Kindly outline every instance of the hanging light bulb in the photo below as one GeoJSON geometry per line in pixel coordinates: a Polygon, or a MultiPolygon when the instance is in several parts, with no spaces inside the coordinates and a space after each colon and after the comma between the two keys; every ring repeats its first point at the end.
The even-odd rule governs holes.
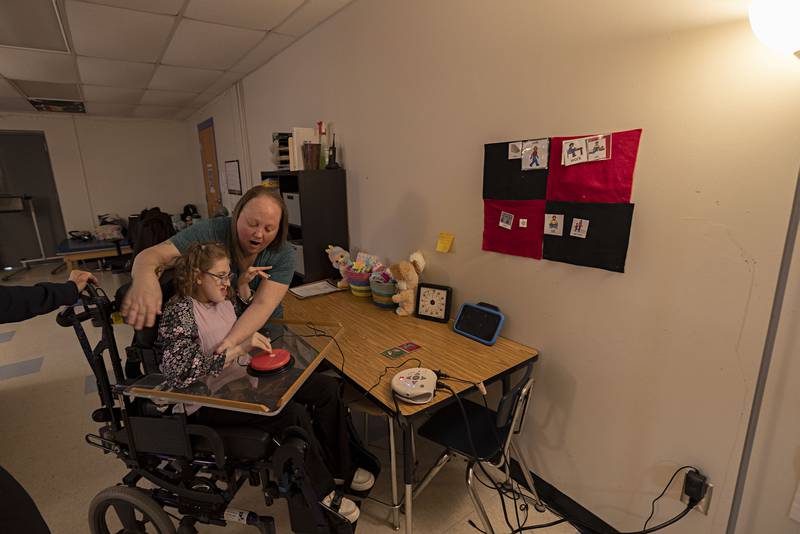
{"type": "Polygon", "coordinates": [[[751,4],[749,10],[749,18],[751,27],[755,35],[767,46],[782,53],[792,53],[800,57],[800,0],[754,0],[751,4]]]}

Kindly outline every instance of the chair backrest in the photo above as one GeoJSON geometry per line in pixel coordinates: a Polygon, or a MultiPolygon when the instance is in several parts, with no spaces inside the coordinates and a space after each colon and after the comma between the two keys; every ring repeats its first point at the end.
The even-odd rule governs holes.
{"type": "Polygon", "coordinates": [[[519,432],[518,426],[525,415],[534,380],[532,376],[533,367],[535,359],[526,364],[523,375],[512,387],[509,376],[503,377],[503,395],[499,401],[496,418],[496,426],[501,432],[505,432],[505,439],[502,445],[503,457],[507,458],[510,445],[514,434],[519,432]]]}
{"type": "Polygon", "coordinates": [[[520,396],[524,388],[530,379],[532,374],[534,361],[532,360],[525,365],[523,375],[512,387],[510,383],[510,376],[503,377],[503,395],[499,402],[497,410],[496,425],[498,429],[505,429],[511,424],[515,414],[515,410],[519,403],[520,396]]]}

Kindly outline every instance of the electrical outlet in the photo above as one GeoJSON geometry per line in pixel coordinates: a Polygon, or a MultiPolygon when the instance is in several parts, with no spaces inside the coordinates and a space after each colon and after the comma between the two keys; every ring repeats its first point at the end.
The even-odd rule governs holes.
{"type": "MultiPolygon", "coordinates": [[[[704,498],[696,505],[693,509],[707,515],[709,510],[710,504],[712,497],[714,485],[713,484],[706,482],[706,490],[704,498]]],[[[680,499],[683,503],[688,504],[689,502],[689,498],[683,490],[681,493],[680,499]]]]}

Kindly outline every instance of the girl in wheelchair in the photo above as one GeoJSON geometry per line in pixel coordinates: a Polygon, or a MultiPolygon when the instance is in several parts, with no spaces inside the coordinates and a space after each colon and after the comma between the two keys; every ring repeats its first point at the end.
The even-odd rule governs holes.
{"type": "MultiPolygon", "coordinates": [[[[229,332],[250,296],[248,284],[254,276],[267,277],[262,271],[251,271],[248,276],[240,276],[238,284],[239,297],[235,305],[232,299],[230,259],[224,246],[218,243],[192,244],[183,256],[178,259],[174,270],[176,294],[165,306],[158,328],[158,346],[161,353],[161,371],[173,387],[186,387],[205,376],[219,374],[223,368],[236,362],[254,348],[271,350],[269,339],[258,333],[239,345],[222,351],[216,351],[229,332]]],[[[339,395],[340,385],[338,380],[327,375],[313,374],[278,415],[269,417],[195,406],[186,406],[187,415],[199,424],[216,427],[229,426],[253,426],[274,434],[289,426],[301,427],[306,433],[310,444],[305,467],[317,495],[326,495],[321,504],[337,511],[351,522],[356,522],[360,511],[353,501],[342,496],[337,488],[349,481],[349,489],[359,492],[366,491],[373,486],[375,479],[372,473],[356,466],[348,426],[348,412],[339,395]]]]}

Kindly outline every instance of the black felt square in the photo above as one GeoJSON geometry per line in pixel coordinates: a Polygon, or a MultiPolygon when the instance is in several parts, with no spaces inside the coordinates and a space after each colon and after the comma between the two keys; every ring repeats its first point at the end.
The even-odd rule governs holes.
{"type": "Polygon", "coordinates": [[[508,142],[485,144],[484,159],[483,199],[508,200],[543,200],[546,195],[548,169],[540,169],[523,171],[521,167],[521,159],[508,159],[508,142]]]}
{"type": "Polygon", "coordinates": [[[624,272],[634,206],[633,204],[579,203],[548,201],[546,205],[546,214],[564,214],[563,236],[544,235],[543,258],[549,260],[619,272],[624,272]],[[569,236],[574,218],[590,220],[585,238],[569,236]]]}

